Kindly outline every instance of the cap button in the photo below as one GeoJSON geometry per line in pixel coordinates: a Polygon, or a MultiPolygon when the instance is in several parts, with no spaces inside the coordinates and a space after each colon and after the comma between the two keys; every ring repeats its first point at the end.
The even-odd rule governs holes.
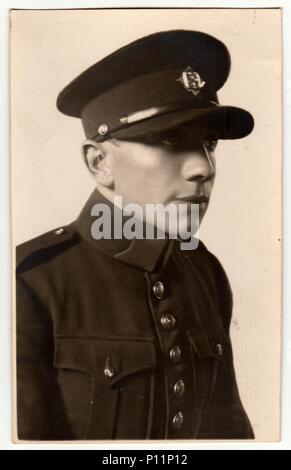
{"type": "Polygon", "coordinates": [[[101,124],[98,129],[99,136],[100,135],[102,135],[103,136],[107,134],[108,132],[108,126],[105,124],[101,124]]]}

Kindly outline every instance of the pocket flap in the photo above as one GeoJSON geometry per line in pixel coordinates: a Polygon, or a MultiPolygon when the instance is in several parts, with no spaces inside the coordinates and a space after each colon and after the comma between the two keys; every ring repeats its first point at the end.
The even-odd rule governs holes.
{"type": "Polygon", "coordinates": [[[55,368],[76,370],[88,374],[95,376],[97,380],[109,385],[113,385],[125,376],[149,369],[154,369],[156,365],[156,355],[153,340],[144,340],[124,339],[120,338],[116,339],[66,338],[56,338],[54,361],[55,368]]]}
{"type": "Polygon", "coordinates": [[[226,338],[221,336],[209,336],[204,333],[188,332],[188,337],[191,344],[195,352],[200,358],[215,357],[221,359],[225,352],[226,338]]]}

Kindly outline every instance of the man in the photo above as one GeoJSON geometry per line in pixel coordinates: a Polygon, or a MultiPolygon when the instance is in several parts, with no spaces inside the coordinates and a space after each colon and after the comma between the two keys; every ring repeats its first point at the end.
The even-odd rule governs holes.
{"type": "Polygon", "coordinates": [[[17,381],[18,435],[20,439],[253,439],[253,432],[239,397],[235,376],[229,331],[232,307],[232,297],[227,278],[219,262],[200,241],[196,249],[181,249],[181,237],[172,238],[168,223],[165,238],[116,235],[116,220],[112,215],[116,209],[124,229],[128,216],[116,204],[116,196],[121,197],[124,205],[135,203],[145,213],[148,204],[173,205],[178,210],[183,204],[186,210],[181,218],[182,234],[191,228],[191,204],[199,204],[200,222],[207,208],[215,176],[215,147],[218,139],[243,138],[253,130],[253,118],[248,112],[239,108],[219,105],[217,93],[227,78],[230,70],[230,57],[225,45],[209,35],[193,31],[176,30],[157,33],[138,40],[120,49],[91,67],[69,84],[58,96],[57,107],[64,114],[81,118],[86,136],[82,156],[96,183],[96,188],[76,221],[23,244],[18,248],[17,271],[17,381]],[[102,237],[94,227],[101,209],[109,208],[110,234],[102,237]]]}

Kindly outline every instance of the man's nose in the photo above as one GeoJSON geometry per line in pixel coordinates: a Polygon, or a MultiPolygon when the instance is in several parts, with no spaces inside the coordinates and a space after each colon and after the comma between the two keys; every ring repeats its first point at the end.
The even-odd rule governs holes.
{"type": "Polygon", "coordinates": [[[202,144],[199,148],[189,151],[185,157],[182,172],[185,179],[190,181],[203,182],[212,179],[215,175],[215,169],[213,157],[207,149],[205,145],[202,144]]]}

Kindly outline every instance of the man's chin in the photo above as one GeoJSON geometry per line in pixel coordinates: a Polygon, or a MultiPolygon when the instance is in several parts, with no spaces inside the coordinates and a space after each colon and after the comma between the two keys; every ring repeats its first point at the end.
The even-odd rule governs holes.
{"type": "Polygon", "coordinates": [[[170,226],[166,226],[164,232],[166,234],[166,238],[176,239],[181,240],[188,240],[194,236],[198,236],[200,224],[201,224],[201,220],[199,216],[199,221],[197,220],[193,224],[193,220],[179,221],[177,224],[177,230],[173,230],[170,226]]]}

